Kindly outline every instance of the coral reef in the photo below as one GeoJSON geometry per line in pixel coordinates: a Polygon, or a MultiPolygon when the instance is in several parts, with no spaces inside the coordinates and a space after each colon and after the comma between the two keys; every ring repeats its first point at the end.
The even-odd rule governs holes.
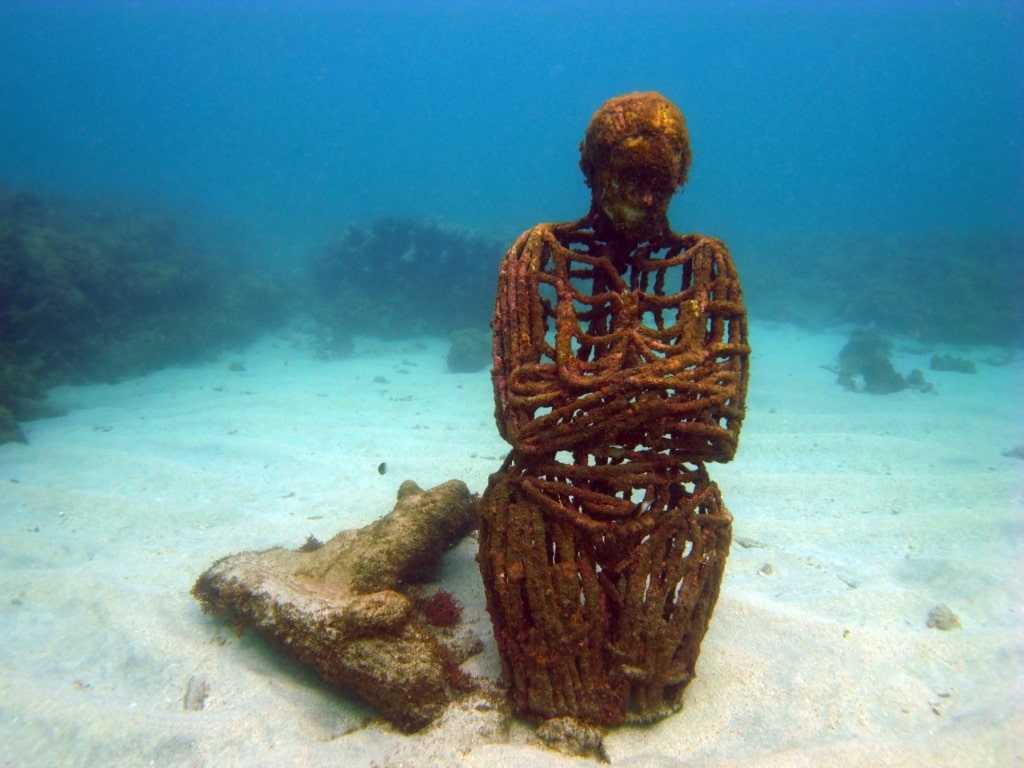
{"type": "Polygon", "coordinates": [[[407,480],[401,485],[394,510],[385,517],[361,529],[344,531],[318,547],[303,546],[300,550],[275,549],[231,555],[214,563],[197,581],[192,591],[204,610],[233,621],[238,628],[253,627],[298,660],[314,667],[325,679],[352,689],[379,708],[382,715],[404,731],[415,731],[435,719],[451,701],[472,685],[458,665],[480,648],[450,632],[458,617],[446,612],[441,628],[430,621],[431,612],[418,610],[410,589],[430,577],[441,555],[473,529],[477,521],[476,501],[462,482],[453,480],[426,491],[407,480]]]}
{"type": "Polygon", "coordinates": [[[812,236],[759,234],[749,242],[750,255],[743,273],[751,312],[755,317],[792,322],[813,329],[847,324],[872,325],[886,332],[929,342],[1021,346],[1024,339],[1024,229],[1013,232],[981,231],[966,233],[942,232],[890,235],[875,231],[856,235],[818,234],[812,236]]]}
{"type": "Polygon", "coordinates": [[[351,224],[341,235],[311,256],[309,268],[311,291],[310,310],[338,345],[342,339],[359,333],[394,339],[426,334],[447,334],[466,327],[486,327],[492,307],[491,296],[494,276],[504,245],[497,239],[409,219],[384,218],[365,225],[351,224]]]}
{"type": "Polygon", "coordinates": [[[892,348],[891,342],[875,330],[858,329],[852,332],[850,338],[839,354],[838,383],[845,388],[855,391],[859,390],[872,394],[885,394],[900,391],[909,387],[906,379],[896,371],[890,359],[892,348]],[[859,388],[857,381],[858,377],[862,383],[859,388]]]}
{"type": "Polygon", "coordinates": [[[839,384],[847,389],[872,394],[889,394],[911,388],[924,392],[931,391],[932,387],[919,370],[913,370],[906,378],[896,371],[890,359],[892,348],[892,343],[875,329],[857,329],[852,332],[850,338],[839,354],[839,364],[836,370],[839,384]]]}
{"type": "Polygon", "coordinates": [[[929,366],[930,370],[956,372],[968,374],[973,374],[978,371],[973,361],[955,355],[949,354],[941,355],[935,354],[930,359],[929,366]]]}
{"type": "Polygon", "coordinates": [[[17,421],[12,413],[4,406],[0,404],[0,444],[11,442],[27,443],[27,440],[17,421]]]}
{"type": "Polygon", "coordinates": [[[494,318],[494,387],[498,430],[513,448],[500,471],[492,475],[481,505],[480,564],[505,679],[515,710],[535,718],[573,718],[596,725],[655,720],[679,709],[716,601],[731,538],[731,518],[703,463],[733,458],[745,409],[749,352],[745,310],[737,274],[725,245],[710,237],[672,233],[667,218],[669,200],[685,179],[690,157],[684,119],[676,107],[658,94],[630,94],[607,102],[594,116],[581,147],[581,167],[593,193],[590,213],[578,222],[534,227],[515,242],[501,264],[494,318]]]}
{"type": "Polygon", "coordinates": [[[0,406],[20,421],[54,413],[42,401],[46,390],[57,384],[115,380],[221,351],[229,345],[245,342],[282,318],[286,307],[282,289],[267,277],[242,271],[210,246],[188,237],[175,220],[123,210],[102,210],[14,191],[0,198],[0,406]]]}

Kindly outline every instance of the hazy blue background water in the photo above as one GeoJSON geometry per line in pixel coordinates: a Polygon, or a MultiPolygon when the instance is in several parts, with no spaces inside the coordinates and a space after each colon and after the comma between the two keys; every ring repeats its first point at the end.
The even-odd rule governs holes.
{"type": "Polygon", "coordinates": [[[83,197],[111,196],[200,210],[244,231],[279,259],[301,251],[347,223],[387,214],[423,216],[502,233],[517,232],[537,221],[571,219],[586,211],[588,196],[576,165],[578,141],[593,111],[608,97],[632,90],[657,89],[678,103],[688,118],[695,157],[690,183],[673,207],[675,229],[706,231],[734,241],[781,233],[970,231],[1019,227],[1024,201],[1024,4],[1017,2],[437,2],[3,2],[0,10],[0,182],[83,197]]]}

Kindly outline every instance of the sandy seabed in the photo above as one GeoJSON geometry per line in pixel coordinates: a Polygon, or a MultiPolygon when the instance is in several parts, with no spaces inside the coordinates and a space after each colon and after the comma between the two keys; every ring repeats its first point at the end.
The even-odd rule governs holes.
{"type": "MultiPolygon", "coordinates": [[[[25,425],[30,443],[0,446],[0,766],[378,766],[596,766],[544,750],[528,728],[466,704],[420,734],[404,736],[374,717],[373,709],[291,661],[251,633],[241,637],[202,611],[188,592],[199,573],[226,553],[301,543],[365,524],[388,512],[403,478],[427,487],[458,477],[479,493],[506,451],[494,428],[489,375],[446,373],[444,339],[389,344],[361,338],[351,356],[335,361],[316,360],[305,336],[277,335],[207,366],[167,370],[114,385],[59,388],[51,397],[71,409],[66,416],[25,425]],[[189,680],[205,681],[210,691],[200,711],[183,706],[189,680]]],[[[935,390],[874,396],[845,391],[829,369],[847,336],[755,323],[748,414],[736,461],[710,468],[735,519],[734,542],[721,595],[683,711],[653,726],[616,728],[604,740],[611,764],[639,768],[709,766],[1010,766],[1024,762],[1024,460],[1004,454],[1024,443],[1024,362],[996,349],[949,350],[979,362],[976,375],[926,370],[932,349],[898,343],[894,363],[903,374],[920,367],[935,390]],[[946,632],[927,625],[930,610],[946,604],[962,625],[946,632]]],[[[466,622],[485,642],[485,651],[466,665],[473,674],[496,677],[498,667],[471,536],[446,556],[441,581],[467,604],[466,622]]]]}

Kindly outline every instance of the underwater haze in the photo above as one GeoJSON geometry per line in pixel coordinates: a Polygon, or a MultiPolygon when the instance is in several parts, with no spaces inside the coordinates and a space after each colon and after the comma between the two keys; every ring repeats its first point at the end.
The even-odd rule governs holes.
{"type": "Polygon", "coordinates": [[[317,2],[298,0],[0,0],[0,767],[46,768],[343,766],[347,768],[793,768],[951,768],[1024,764],[1024,0],[598,0],[317,2]],[[711,236],[630,244],[628,259],[606,240],[579,167],[579,145],[591,117],[608,98],[657,90],[684,112],[694,155],[688,183],[671,204],[672,229],[711,236]],[[412,526],[450,530],[416,548],[389,511],[457,478],[485,524],[461,540],[462,523],[412,526]],[[537,723],[514,717],[504,683],[537,679],[531,710],[590,711],[607,724],[624,714],[609,683],[636,690],[637,718],[657,721],[591,730],[568,718],[537,723]],[[514,238],[541,222],[568,222],[510,252],[514,238]],[[524,609],[492,615],[521,586],[524,609]],[[249,604],[268,618],[242,634],[249,604]]]}
{"type": "Polygon", "coordinates": [[[0,180],[10,186],[82,197],[123,197],[201,210],[255,235],[269,258],[284,259],[347,223],[385,215],[422,217],[511,234],[542,220],[568,220],[584,214],[589,199],[577,166],[577,146],[590,115],[607,97],[634,90],[659,90],[678,104],[688,119],[695,156],[690,183],[673,205],[675,229],[710,232],[731,242],[781,234],[968,232],[1019,228],[1024,207],[1024,15],[1020,2],[614,2],[24,2],[11,0],[0,9],[0,180]]]}

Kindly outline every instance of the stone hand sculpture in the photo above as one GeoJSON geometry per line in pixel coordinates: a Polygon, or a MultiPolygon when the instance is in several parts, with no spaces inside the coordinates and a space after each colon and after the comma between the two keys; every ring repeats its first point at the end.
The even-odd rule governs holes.
{"type": "Polygon", "coordinates": [[[343,531],[325,543],[309,541],[299,550],[278,549],[234,554],[217,561],[199,577],[192,591],[205,611],[233,621],[240,631],[248,626],[276,643],[293,657],[317,670],[327,680],[354,690],[378,708],[383,716],[404,731],[415,731],[430,723],[464,692],[459,665],[479,649],[471,639],[443,629],[417,602],[410,588],[429,574],[445,551],[469,533],[476,523],[476,502],[463,482],[453,480],[425,491],[408,479],[400,487],[393,512],[364,528],[343,531]]]}
{"type": "Polygon", "coordinates": [[[591,211],[576,223],[538,225],[516,240],[501,264],[493,326],[493,381],[498,429],[512,448],[500,471],[492,475],[482,501],[479,560],[509,696],[517,712],[538,718],[573,717],[598,725],[654,721],[680,708],[717,597],[731,538],[731,518],[704,464],[733,458],[745,409],[749,353],[746,314],[736,270],[724,244],[713,238],[672,233],[667,214],[671,197],[686,180],[691,154],[684,117],[672,103],[656,93],[633,93],[610,100],[595,113],[581,145],[581,167],[592,193],[591,211]]]}

